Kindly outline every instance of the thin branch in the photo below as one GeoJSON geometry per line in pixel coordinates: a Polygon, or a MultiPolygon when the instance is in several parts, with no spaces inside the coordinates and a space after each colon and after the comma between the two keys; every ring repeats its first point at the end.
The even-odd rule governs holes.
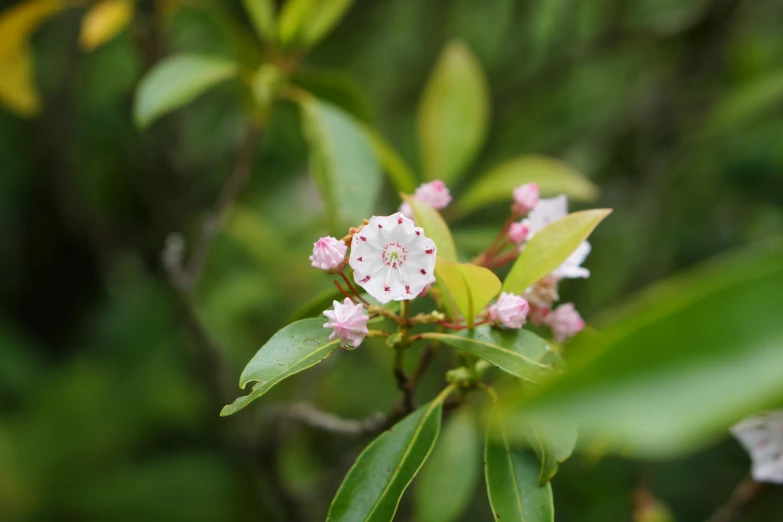
{"type": "Polygon", "coordinates": [[[284,419],[295,421],[320,430],[346,436],[359,436],[377,433],[386,422],[387,416],[377,412],[364,419],[346,419],[318,409],[310,403],[300,402],[274,409],[274,414],[284,419]]]}
{"type": "Polygon", "coordinates": [[[365,300],[356,289],[352,284],[342,270],[339,274],[345,282],[349,289],[356,297],[358,299],[364,304],[368,306],[371,304],[365,300]]]}
{"type": "Polygon", "coordinates": [[[252,163],[261,129],[255,124],[250,124],[247,128],[240,151],[231,173],[222,188],[215,207],[204,223],[192,249],[190,257],[183,271],[184,278],[179,282],[191,290],[199,279],[215,238],[223,225],[231,208],[241,192],[251,172],[252,163]]]}
{"type": "Polygon", "coordinates": [[[764,484],[754,481],[749,475],[739,483],[731,494],[727,502],[722,506],[709,518],[707,522],[733,522],[741,513],[743,509],[755,499],[764,488],[764,484]]]}
{"type": "Polygon", "coordinates": [[[333,280],[333,282],[343,296],[347,298],[354,303],[355,303],[355,301],[351,295],[343,288],[337,280],[333,280]]]}

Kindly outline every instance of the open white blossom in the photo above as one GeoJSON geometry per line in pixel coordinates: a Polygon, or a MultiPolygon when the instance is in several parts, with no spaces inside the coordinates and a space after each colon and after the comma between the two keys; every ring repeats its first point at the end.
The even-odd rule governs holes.
{"type": "Polygon", "coordinates": [[[425,236],[422,228],[415,227],[413,221],[398,212],[390,216],[381,217],[373,216],[365,226],[353,237],[349,262],[354,272],[354,280],[373,297],[382,303],[413,299],[421,293],[425,287],[435,281],[434,272],[437,250],[436,246],[432,240],[425,236]]]}
{"type": "Polygon", "coordinates": [[[732,427],[731,431],[750,455],[752,460],[752,477],[759,482],[768,482],[783,484],[783,410],[778,410],[749,417],[732,427]]]}
{"type": "MultiPolygon", "coordinates": [[[[568,202],[565,194],[552,198],[540,199],[537,205],[529,214],[527,220],[529,229],[528,240],[547,225],[568,215],[568,202]]],[[[563,264],[552,272],[552,275],[559,279],[568,278],[587,278],[590,274],[589,270],[581,266],[591,250],[590,244],[586,241],[581,243],[563,264]]]]}

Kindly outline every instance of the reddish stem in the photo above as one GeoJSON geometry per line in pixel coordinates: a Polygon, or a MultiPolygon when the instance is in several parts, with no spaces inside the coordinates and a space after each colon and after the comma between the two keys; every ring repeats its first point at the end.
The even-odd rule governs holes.
{"type": "Polygon", "coordinates": [[[352,296],[341,286],[337,280],[333,280],[333,281],[335,285],[345,297],[349,299],[355,304],[355,302],[352,296]]]}
{"type": "Polygon", "coordinates": [[[490,269],[498,268],[514,260],[519,256],[519,252],[515,249],[498,257],[491,259],[487,261],[483,264],[484,267],[490,269]]]}
{"type": "MultiPolygon", "coordinates": [[[[436,323],[448,329],[459,330],[463,330],[471,327],[467,324],[461,325],[449,323],[444,321],[436,323]]],[[[490,321],[487,319],[474,323],[473,327],[489,323],[490,321]]]]}
{"type": "Polygon", "coordinates": [[[355,296],[364,304],[368,306],[369,306],[370,303],[365,300],[359,293],[351,283],[347,277],[343,272],[339,272],[341,273],[339,274],[343,279],[348,287],[355,296]]]}

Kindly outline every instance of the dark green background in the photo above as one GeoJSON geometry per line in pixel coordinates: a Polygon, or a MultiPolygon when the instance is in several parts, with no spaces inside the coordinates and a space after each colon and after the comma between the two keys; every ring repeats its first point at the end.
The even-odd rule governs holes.
{"type": "MultiPolygon", "coordinates": [[[[25,121],[0,108],[0,464],[0,520],[132,520],[211,521],[322,519],[343,475],[365,443],[274,421],[270,406],[286,400],[311,400],[328,410],[355,418],[389,408],[397,395],[382,342],[341,354],[284,385],[241,413],[260,426],[258,455],[236,452],[238,419],[217,417],[221,405],[207,385],[212,369],[192,343],[159,262],[164,239],[173,231],[192,237],[214,200],[236,154],[244,119],[239,87],[226,83],[142,133],[131,122],[133,92],[140,77],[160,57],[182,50],[241,56],[234,27],[200,9],[184,7],[159,35],[150,25],[152,2],[141,1],[134,25],[98,51],[83,53],[77,44],[82,11],[71,10],[47,22],[34,36],[38,84],[46,102],[41,116],[25,121]]],[[[563,159],[583,171],[602,189],[596,205],[615,209],[592,237],[591,279],[564,284],[563,293],[588,319],[607,308],[621,306],[637,289],[707,257],[778,234],[783,230],[783,3],[777,0],[358,0],[337,29],[305,59],[306,67],[335,69],[352,111],[378,128],[413,166],[417,165],[416,111],[419,94],[439,52],[450,38],[462,38],[480,58],[491,87],[492,123],[487,143],[467,180],[499,161],[524,153],[544,153],[563,159]]],[[[251,179],[224,234],[218,238],[197,293],[198,310],[213,337],[228,351],[233,376],[299,306],[331,283],[306,260],[313,241],[324,233],[321,201],[307,174],[307,152],[293,104],[277,105],[256,156],[251,179]]],[[[671,507],[681,521],[703,521],[748,471],[748,458],[735,442],[729,441],[680,460],[652,463],[576,456],[564,465],[554,481],[556,512],[561,522],[631,521],[634,489],[643,486],[671,507]]],[[[770,486],[740,521],[768,522],[780,519],[782,489],[770,486]]],[[[496,207],[453,224],[454,230],[499,225],[506,209],[496,207]]],[[[492,520],[486,498],[480,487],[465,521],[492,520]]],[[[389,185],[377,212],[391,212],[400,201],[389,185]]],[[[239,2],[219,2],[251,34],[239,2]]],[[[433,391],[441,374],[433,370],[421,396],[433,391]]],[[[410,520],[410,495],[404,498],[398,520],[410,520]]]]}

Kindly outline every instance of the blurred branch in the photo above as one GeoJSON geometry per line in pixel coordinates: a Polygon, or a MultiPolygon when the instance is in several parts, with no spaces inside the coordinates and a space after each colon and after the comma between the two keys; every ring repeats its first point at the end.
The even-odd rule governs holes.
{"type": "Polygon", "coordinates": [[[357,436],[378,433],[385,424],[388,417],[377,412],[364,419],[346,419],[318,409],[308,402],[300,402],[274,409],[274,415],[283,419],[295,421],[320,430],[341,435],[357,436]]]}
{"type": "Polygon", "coordinates": [[[734,490],[726,503],[722,506],[709,518],[707,522],[731,522],[737,519],[743,509],[751,502],[755,499],[764,488],[764,484],[754,481],[749,475],[739,483],[734,490]]]}

